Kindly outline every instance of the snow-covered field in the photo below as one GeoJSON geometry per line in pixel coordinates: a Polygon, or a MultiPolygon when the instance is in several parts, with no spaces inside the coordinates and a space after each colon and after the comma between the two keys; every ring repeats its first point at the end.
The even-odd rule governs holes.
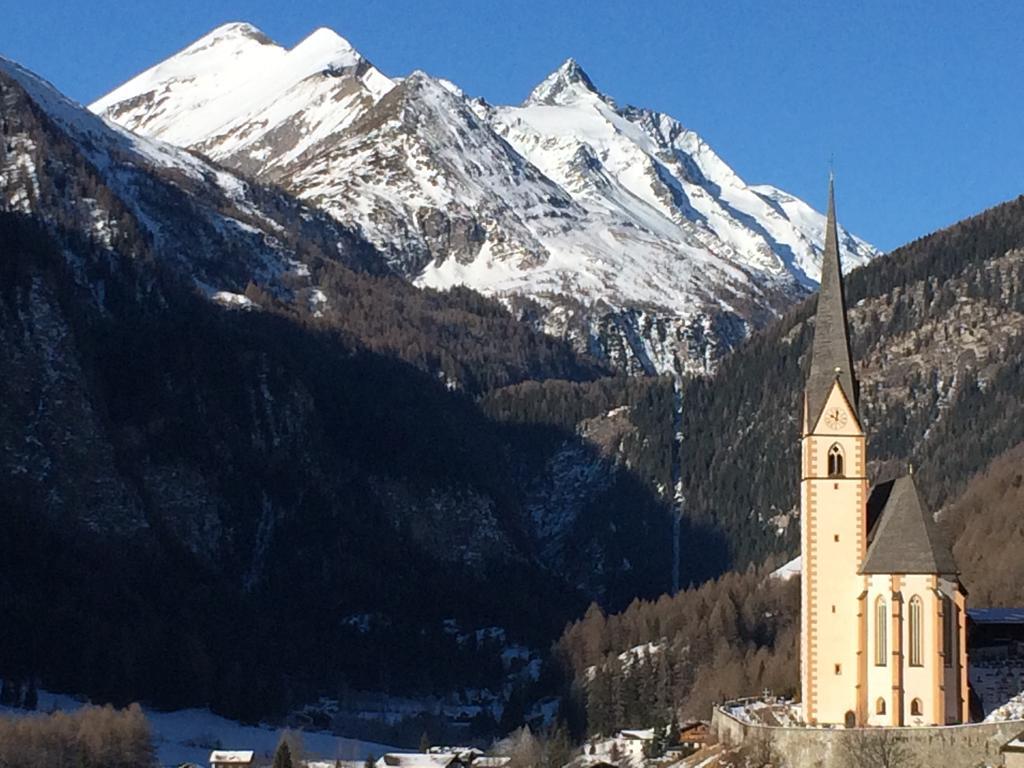
{"type": "MultiPolygon", "coordinates": [[[[162,766],[177,766],[188,761],[206,766],[211,749],[253,749],[258,757],[270,757],[275,749],[283,729],[267,726],[249,726],[219,716],[205,709],[192,709],[164,712],[145,708],[146,716],[152,726],[158,761],[162,766]]],[[[322,732],[302,732],[302,742],[307,756],[332,761],[337,759],[359,761],[371,754],[379,756],[385,752],[397,752],[404,751],[385,745],[345,738],[322,732]]],[[[43,713],[56,710],[71,711],[83,706],[83,701],[70,696],[40,691],[38,712],[43,713]]],[[[23,710],[0,708],[0,713],[18,716],[31,716],[23,710]]]]}

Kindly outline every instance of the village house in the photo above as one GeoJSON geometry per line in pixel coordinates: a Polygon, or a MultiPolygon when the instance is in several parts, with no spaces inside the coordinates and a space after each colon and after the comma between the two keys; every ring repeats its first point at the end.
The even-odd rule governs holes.
{"type": "Polygon", "coordinates": [[[677,745],[685,749],[695,750],[705,745],[709,739],[709,727],[708,723],[701,721],[691,721],[680,725],[677,745]]]}
{"type": "Polygon", "coordinates": [[[211,768],[247,768],[252,765],[254,757],[254,751],[250,750],[215,750],[210,753],[209,761],[211,768]]]}
{"type": "Polygon", "coordinates": [[[468,768],[469,763],[454,752],[444,753],[385,753],[375,762],[375,768],[468,768]]]}
{"type": "Polygon", "coordinates": [[[639,730],[623,730],[618,733],[618,741],[620,745],[622,759],[628,758],[637,761],[642,761],[645,759],[648,746],[654,739],[654,729],[641,729],[639,730]]]}

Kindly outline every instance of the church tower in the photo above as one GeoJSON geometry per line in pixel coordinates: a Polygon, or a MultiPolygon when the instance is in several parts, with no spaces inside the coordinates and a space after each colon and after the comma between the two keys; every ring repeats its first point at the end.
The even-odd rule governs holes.
{"type": "Polygon", "coordinates": [[[826,234],[809,375],[806,384],[802,418],[801,485],[801,697],[803,720],[809,724],[892,726],[943,725],[969,721],[966,594],[951,549],[922,498],[913,473],[877,484],[869,495],[866,473],[866,437],[859,414],[858,389],[850,348],[833,191],[830,181],[826,234]]]}
{"type": "Polygon", "coordinates": [[[865,722],[863,695],[858,693],[861,672],[861,633],[858,628],[864,579],[859,573],[866,551],[866,514],[868,494],[866,471],[865,435],[858,410],[858,391],[850,349],[835,210],[833,185],[830,181],[825,244],[810,367],[803,404],[801,466],[801,550],[802,554],[801,671],[801,699],[806,723],[852,724],[865,722]]]}

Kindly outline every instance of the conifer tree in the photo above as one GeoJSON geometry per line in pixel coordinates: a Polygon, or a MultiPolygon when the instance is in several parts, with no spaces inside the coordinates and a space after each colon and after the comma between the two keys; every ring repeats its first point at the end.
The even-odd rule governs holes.
{"type": "Polygon", "coordinates": [[[586,688],[587,694],[586,704],[588,731],[592,734],[607,734],[611,733],[612,707],[612,693],[609,675],[604,665],[599,665],[594,668],[592,676],[586,688]]]}
{"type": "Polygon", "coordinates": [[[273,759],[272,768],[293,768],[291,752],[287,740],[282,738],[277,747],[273,759]]]}

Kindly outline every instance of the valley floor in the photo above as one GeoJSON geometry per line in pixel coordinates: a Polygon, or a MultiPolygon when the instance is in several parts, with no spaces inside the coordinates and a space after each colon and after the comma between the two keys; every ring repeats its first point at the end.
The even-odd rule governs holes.
{"type": "MultiPolygon", "coordinates": [[[[192,709],[164,712],[143,708],[152,728],[158,763],[162,766],[178,766],[188,762],[206,766],[212,749],[252,749],[258,757],[271,758],[283,729],[265,725],[250,726],[218,716],[206,709],[192,709]]],[[[378,756],[386,752],[398,752],[403,751],[386,745],[341,737],[325,732],[303,731],[301,744],[310,759],[361,761],[368,755],[378,756]]],[[[71,696],[40,691],[37,712],[72,711],[87,703],[71,696]]],[[[0,707],[0,713],[26,717],[31,714],[23,710],[0,707]]]]}

